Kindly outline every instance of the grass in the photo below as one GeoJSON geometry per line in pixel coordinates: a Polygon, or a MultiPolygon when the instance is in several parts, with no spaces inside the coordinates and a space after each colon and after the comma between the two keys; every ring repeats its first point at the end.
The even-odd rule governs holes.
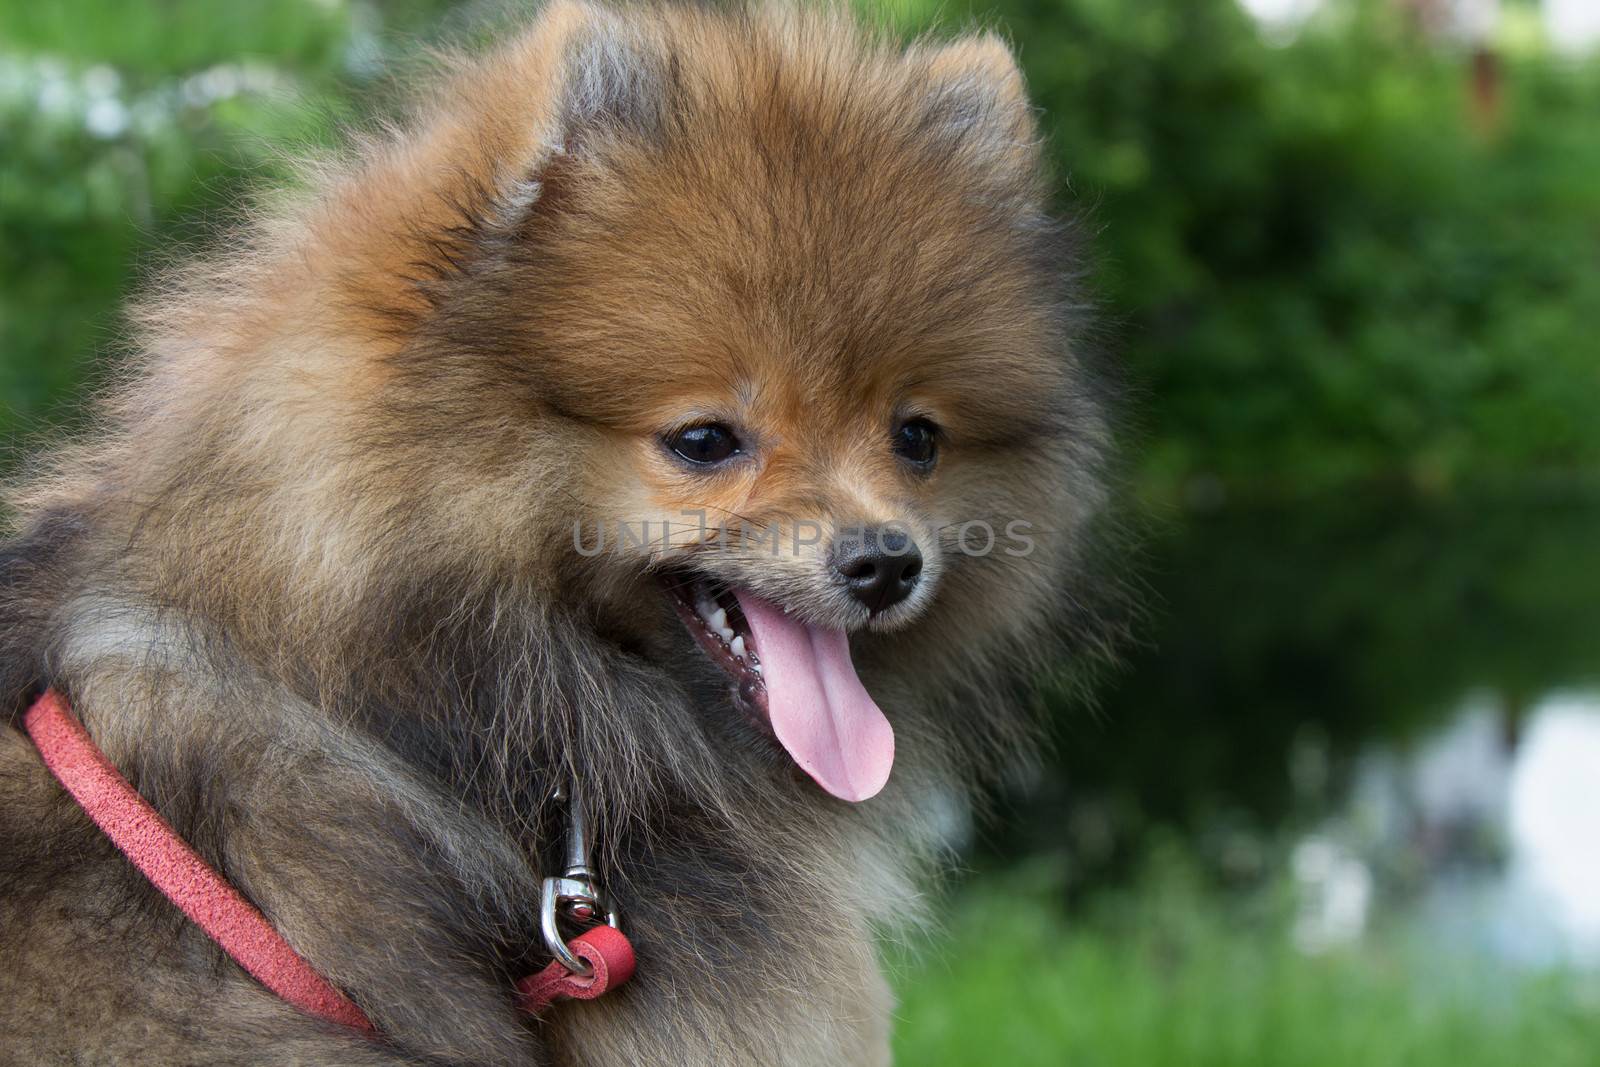
{"type": "Polygon", "coordinates": [[[1508,973],[1484,961],[1425,952],[1406,936],[1379,937],[1335,953],[1308,956],[1293,948],[1273,910],[1226,901],[1179,877],[1102,900],[1069,921],[1036,879],[1022,887],[981,884],[957,902],[947,934],[931,952],[904,953],[896,962],[901,1003],[895,1044],[897,1064],[923,1066],[993,1064],[1021,1067],[1504,1067],[1524,1063],[1548,1067],[1600,1066],[1600,989],[1592,975],[1508,973]]]}

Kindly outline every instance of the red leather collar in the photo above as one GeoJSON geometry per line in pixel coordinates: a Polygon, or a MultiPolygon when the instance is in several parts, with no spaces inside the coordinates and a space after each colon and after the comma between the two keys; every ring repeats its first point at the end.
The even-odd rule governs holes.
{"type": "MultiPolygon", "coordinates": [[[[311,1015],[375,1035],[376,1029],[361,1009],[312,967],[250,902],[195,852],[132,786],[91,739],[60,694],[49,689],[28,709],[23,721],[46,766],[89,817],[141,873],[236,962],[275,994],[311,1015]]],[[[574,937],[567,947],[594,970],[588,977],[572,973],[557,961],[517,983],[517,1005],[535,1015],[557,999],[591,999],[628,980],[636,962],[629,939],[612,927],[598,926],[574,937]]]]}

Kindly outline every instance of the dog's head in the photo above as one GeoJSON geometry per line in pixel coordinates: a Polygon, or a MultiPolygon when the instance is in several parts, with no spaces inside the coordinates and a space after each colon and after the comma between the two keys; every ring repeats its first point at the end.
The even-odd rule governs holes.
{"type": "Polygon", "coordinates": [[[893,757],[892,727],[853,662],[884,678],[899,671],[938,677],[1034,641],[1058,589],[1063,546],[1096,497],[1081,464],[1104,435],[1074,359],[1060,230],[1044,212],[1030,117],[1016,65],[1000,42],[988,37],[894,55],[829,21],[775,20],[748,25],[691,22],[644,34],[601,22],[572,45],[567,75],[579,81],[561,144],[522,230],[528,272],[523,327],[543,404],[584,431],[572,440],[582,472],[571,545],[631,619],[659,618],[635,600],[664,594],[703,656],[676,642],[646,642],[684,671],[722,671],[731,700],[828,791],[851,800],[882,788],[893,757]]]}

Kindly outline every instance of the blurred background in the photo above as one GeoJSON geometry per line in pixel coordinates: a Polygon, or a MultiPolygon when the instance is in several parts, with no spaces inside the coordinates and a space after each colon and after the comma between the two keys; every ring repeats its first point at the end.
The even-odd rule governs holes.
{"type": "MultiPolygon", "coordinates": [[[[998,27],[1018,46],[1068,204],[1090,220],[1103,344],[1126,361],[1135,390],[1125,523],[1143,543],[1128,572],[1143,606],[1139,644],[1097,686],[1094,706],[1053,691],[1054,751],[995,797],[996,823],[950,825],[961,851],[941,933],[890,949],[903,1003],[897,1046],[905,1064],[1264,1065],[1600,1065],[1600,57],[1600,0],[1007,0],[992,5],[902,0],[871,11],[905,29],[978,20],[998,27]]],[[[118,301],[170,250],[203,242],[242,194],[285,175],[284,153],[323,145],[429,43],[472,37],[506,17],[505,6],[407,1],[0,0],[0,437],[12,459],[35,434],[71,427],[119,344],[118,301]]]]}

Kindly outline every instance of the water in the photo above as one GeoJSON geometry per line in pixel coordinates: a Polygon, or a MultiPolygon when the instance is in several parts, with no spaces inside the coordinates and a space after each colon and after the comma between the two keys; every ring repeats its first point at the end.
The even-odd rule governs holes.
{"type": "Polygon", "coordinates": [[[1458,500],[1435,504],[1354,498],[1276,510],[1231,511],[1166,520],[1151,541],[1144,573],[1153,590],[1147,643],[1105,690],[1098,714],[1061,707],[1057,766],[1019,789],[997,849],[1004,855],[1044,851],[1065,856],[1073,891],[1089,892],[1129,876],[1154,836],[1176,831],[1226,889],[1284,881],[1296,890],[1295,942],[1312,953],[1402,927],[1446,952],[1475,954],[1514,966],[1600,965],[1600,506],[1561,499],[1458,500]]]}
{"type": "Polygon", "coordinates": [[[1292,867],[1301,905],[1295,928],[1296,942],[1309,951],[1322,951],[1369,935],[1384,902],[1378,891],[1388,889],[1390,910],[1408,910],[1412,926],[1435,945],[1525,967],[1600,964],[1600,692],[1552,693],[1514,724],[1490,693],[1471,694],[1441,727],[1404,751],[1379,740],[1360,756],[1353,781],[1335,806],[1296,842],[1292,867]]]}
{"type": "Polygon", "coordinates": [[[1541,706],[1514,757],[1508,801],[1512,848],[1509,885],[1547,916],[1566,937],[1566,945],[1592,962],[1600,958],[1600,693],[1574,697],[1557,695],[1541,706]]]}
{"type": "MultiPolygon", "coordinates": [[[[1410,827],[1424,839],[1450,840],[1451,831],[1492,835],[1502,846],[1491,861],[1433,879],[1419,906],[1419,918],[1440,942],[1473,945],[1498,959],[1526,966],[1600,963],[1600,733],[1600,693],[1552,693],[1537,703],[1517,731],[1491,705],[1470,701],[1454,721],[1427,742],[1405,770],[1418,787],[1410,827]]],[[[1452,857],[1446,851],[1435,859],[1431,869],[1449,871],[1452,857]]]]}

